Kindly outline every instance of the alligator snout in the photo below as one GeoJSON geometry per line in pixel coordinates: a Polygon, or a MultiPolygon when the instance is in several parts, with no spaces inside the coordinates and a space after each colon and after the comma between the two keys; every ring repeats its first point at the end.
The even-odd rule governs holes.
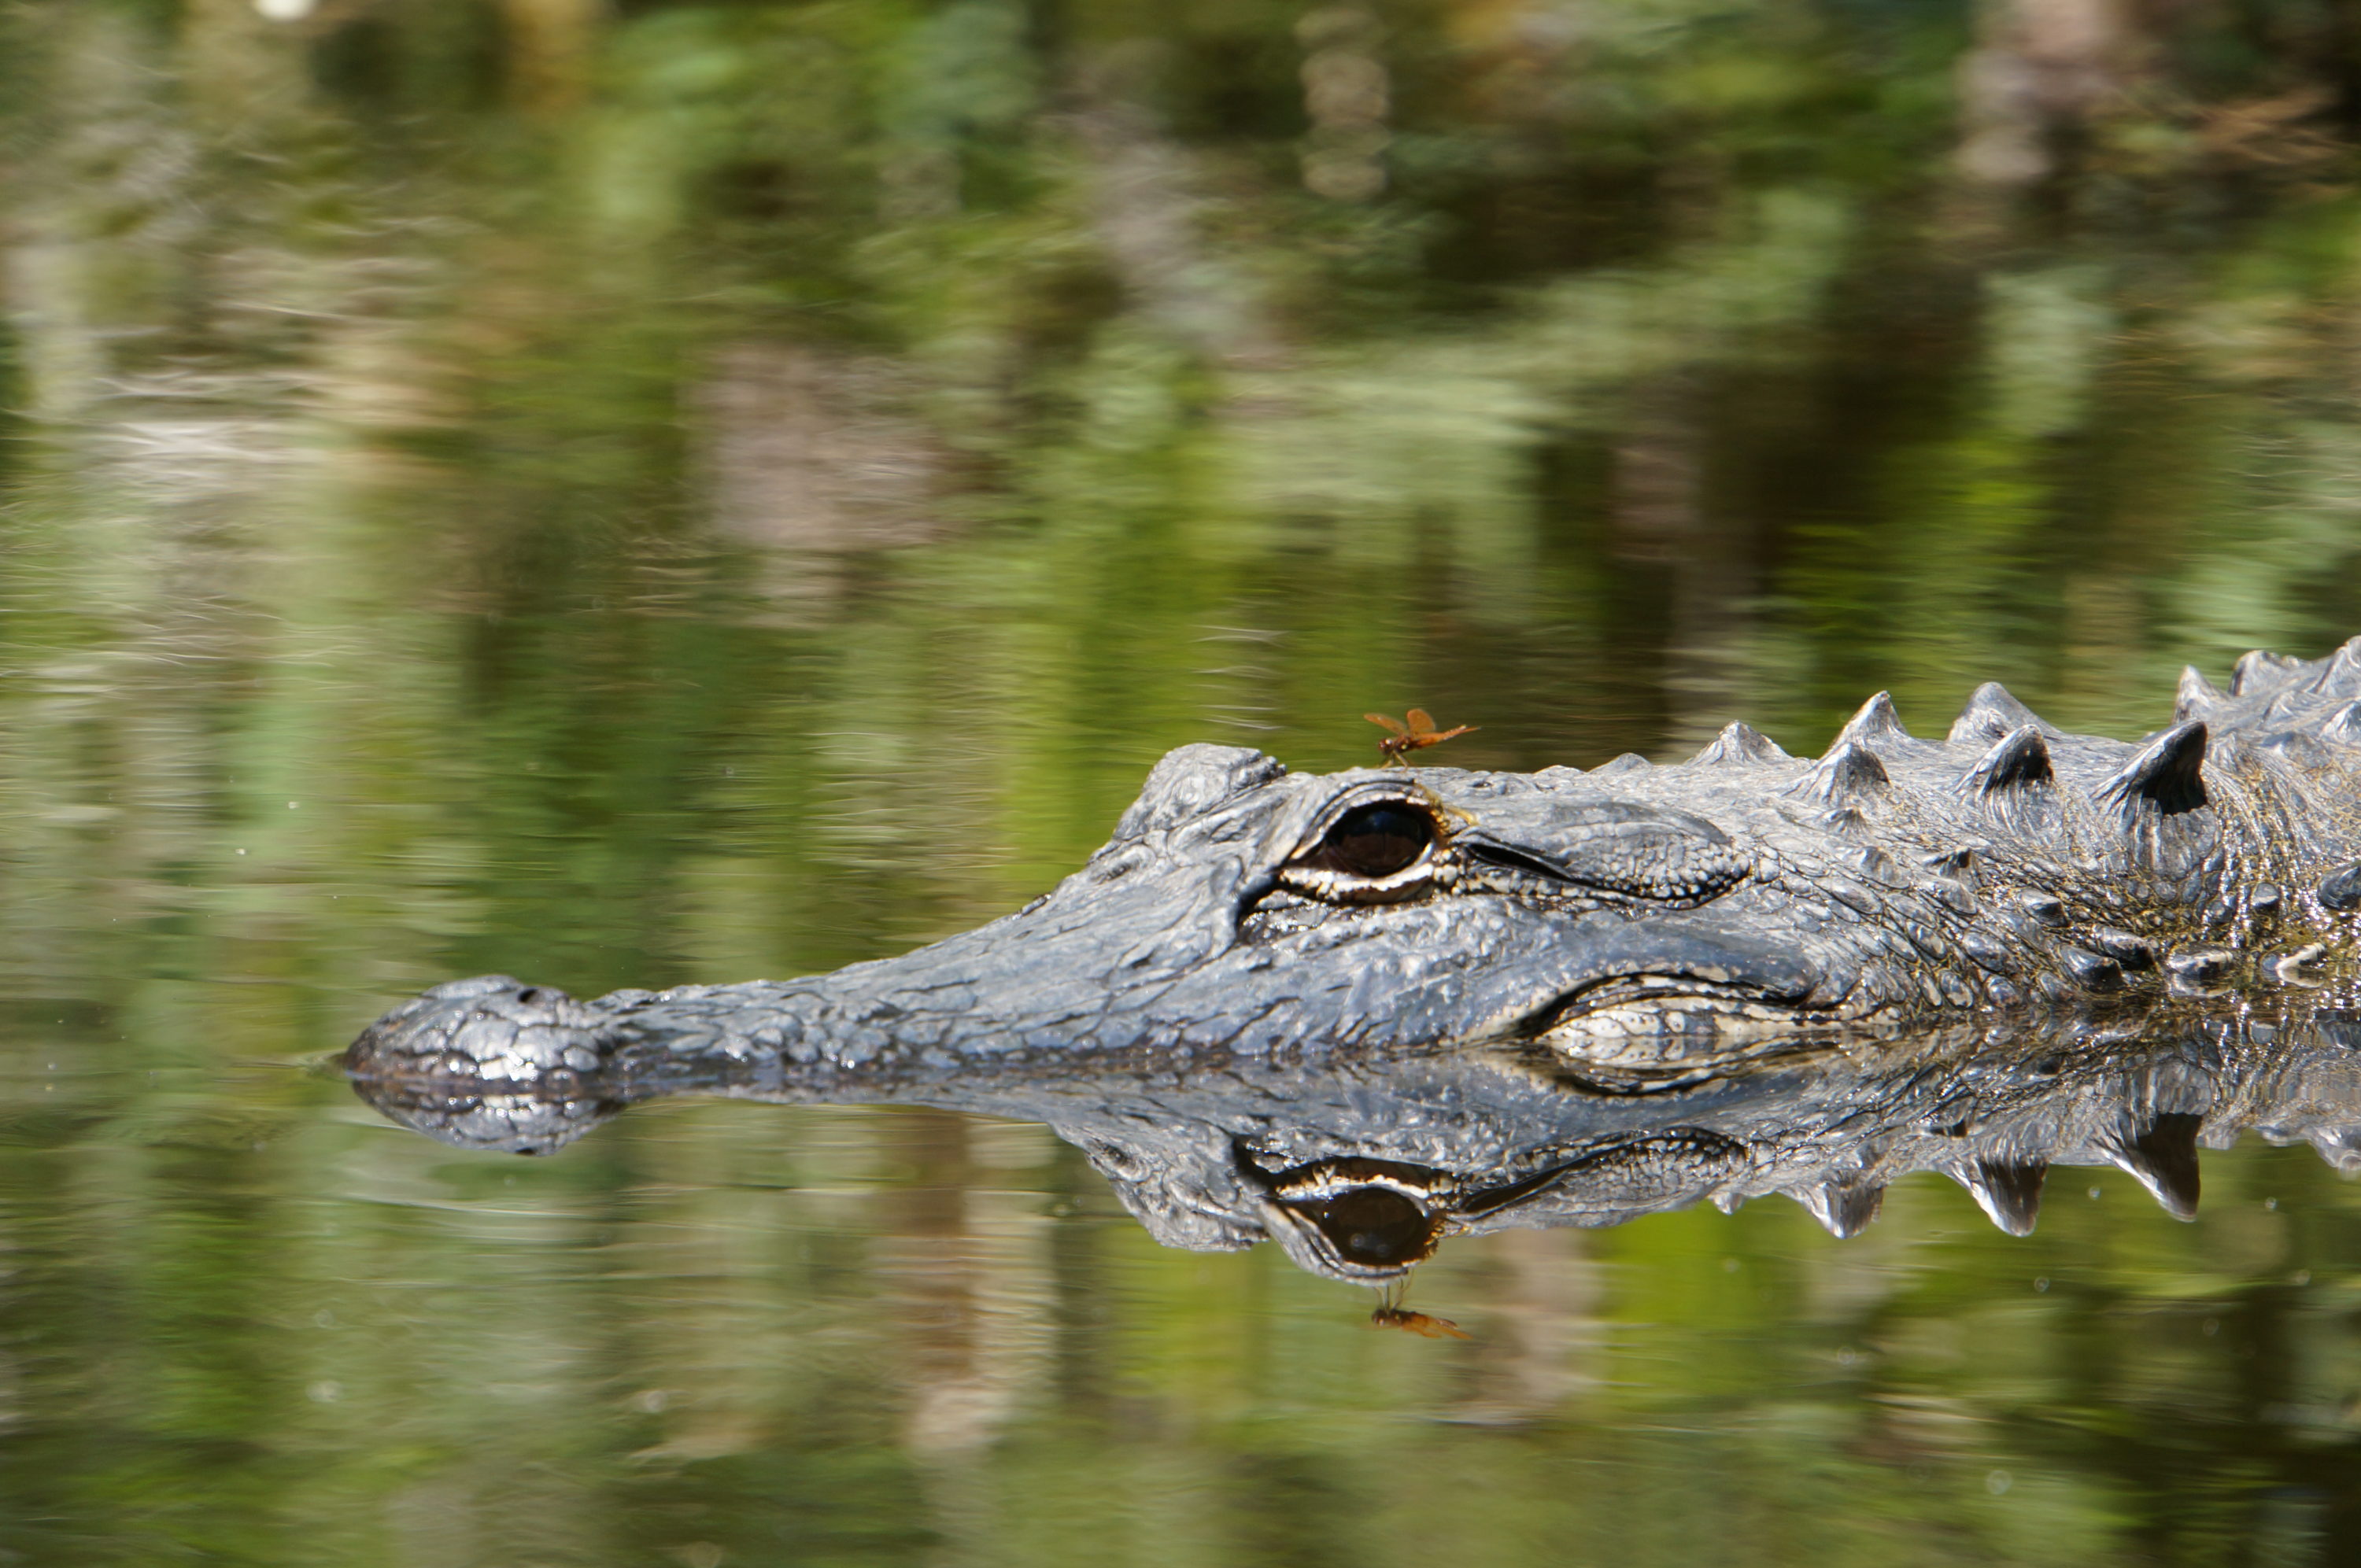
{"type": "Polygon", "coordinates": [[[346,1052],[345,1066],[356,1077],[421,1081],[548,1084],[555,1074],[592,1074],[603,1065],[602,1011],[551,988],[529,985],[507,975],[488,975],[437,986],[390,1011],[363,1032],[346,1052]]]}

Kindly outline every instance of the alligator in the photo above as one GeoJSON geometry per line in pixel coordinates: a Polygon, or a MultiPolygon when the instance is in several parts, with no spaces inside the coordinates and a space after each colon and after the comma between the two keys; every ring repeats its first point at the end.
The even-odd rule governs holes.
{"type": "MultiPolygon", "coordinates": [[[[625,1102],[689,1091],[780,1101],[913,1101],[1038,1117],[1072,1135],[1159,1236],[1192,1246],[1277,1234],[1305,1265],[1353,1278],[1408,1266],[1401,1250],[1354,1263],[1286,1214],[1379,1190],[1461,1225],[1569,1190],[1540,1155],[1500,1152],[1561,1124],[1565,1105],[1671,1099],[1638,1159],[1609,1163],[1668,1193],[1737,1193],[1725,1130],[1706,1135],[1682,1108],[1705,1092],[1756,1095],[1763,1072],[1828,1055],[1906,1065],[1964,1031],[1994,1063],[2019,1043],[2176,1009],[2334,1019],[2352,1002],[2361,909],[2361,638],[2317,662],[2247,653],[2223,691],[2186,671],[2169,726],[2135,743],[2059,730],[1993,684],[1978,688],[1941,741],[1910,736],[1884,693],[1867,701],[1818,759],[1797,759],[1741,723],[1676,766],[1627,755],[1588,771],[1555,766],[1532,774],[1401,766],[1300,775],[1257,751],[1198,743],[1168,753],[1102,850],[1055,888],[1002,919],[907,954],[798,980],[622,991],[591,1001],[497,975],[436,987],[371,1024],[343,1058],[365,1095],[400,1118],[459,1142],[545,1153],[625,1102]],[[1359,1094],[1360,1120],[1448,1142],[1449,1106],[1488,1106],[1496,1153],[1472,1162],[1379,1141],[1357,1153],[1272,1153],[1227,1113],[1173,1111],[1181,1098],[1251,1085],[1307,1105],[1359,1094]],[[1549,1086],[1521,1132],[1496,1095],[1467,1087],[1477,1071],[1549,1086]],[[1125,1153],[1160,1117],[1205,1131],[1191,1158],[1125,1153]],[[1388,1102],[1366,1085],[1418,1070],[1457,1087],[1435,1101],[1388,1102]],[[1125,1101],[1127,1083],[1162,1083],[1162,1111],[1125,1101]],[[1263,1172],[1216,1201],[1214,1170],[1263,1172]],[[1672,1179],[1687,1148],[1720,1174],[1672,1179]]],[[[2100,1140],[2179,1211],[2194,1196],[2151,1115],[2100,1140]]],[[[1949,1163],[2004,1226],[2025,1218],[2025,1157],[1961,1154],[1949,1163]]],[[[1779,1180],[1841,1234],[1858,1228],[1875,1159],[1843,1174],[1779,1180]]]]}
{"type": "Polygon", "coordinates": [[[1753,729],[1733,723],[1687,762],[1656,767],[1630,753],[1587,772],[1562,765],[1530,773],[1399,766],[1302,775],[1256,750],[1193,743],[1164,756],[1107,842],[1073,875],[1009,916],[914,952],[797,980],[617,992],[591,1002],[507,979],[445,985],[395,1009],[362,1033],[346,1057],[356,1075],[510,1083],[575,1075],[626,1086],[723,1069],[747,1080],[848,1093],[888,1069],[964,1075],[1045,1058],[1077,1064],[1135,1053],[1182,1069],[1235,1058],[1513,1045],[1627,1090],[1671,1087],[1830,1031],[1903,1031],[1967,1015],[2234,992],[2345,993],[2353,982],[2361,894],[2361,637],[2318,662],[2253,652],[2239,660],[2226,693],[2186,671],[2169,726],[2136,743],[2059,730],[1994,684],[1979,687],[1941,741],[1911,736],[1883,692],[1863,704],[1818,759],[1795,759],[1753,729]]]}

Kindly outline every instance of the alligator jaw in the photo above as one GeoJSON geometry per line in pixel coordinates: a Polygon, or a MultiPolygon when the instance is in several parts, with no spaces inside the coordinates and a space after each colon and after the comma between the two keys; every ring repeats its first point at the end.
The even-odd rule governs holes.
{"type": "Polygon", "coordinates": [[[1708,1034],[1722,1041],[1792,1036],[1800,1030],[1837,1023],[1835,1013],[1816,1014],[1798,1007],[1799,997],[1770,994],[1750,986],[1706,980],[1685,974],[1639,973],[1605,980],[1568,998],[1532,1036],[1574,1057],[1595,1058],[1610,1048],[1610,1042],[1708,1034]]]}
{"type": "Polygon", "coordinates": [[[1535,1042],[1572,1057],[1611,1038],[1618,1055],[1638,1036],[1663,1036],[1649,1059],[1719,1059],[1716,1032],[1752,1040],[1798,1022],[1817,979],[1806,959],[1683,915],[1641,922],[1597,910],[1573,916],[1501,900],[1488,909],[1475,946],[1435,941],[1431,916],[1390,908],[1364,912],[1349,984],[1332,984],[1301,959],[1280,977],[1268,952],[1233,941],[1209,951],[1168,929],[1169,949],[1145,961],[1109,962],[1142,949],[1143,933],[1076,924],[1050,902],[908,955],[793,981],[620,992],[590,1002],[499,975],[441,985],[396,1008],[364,1031],[344,1056],[354,1078],[453,1091],[594,1093],[635,1098],[686,1080],[783,1093],[889,1092],[915,1079],[1056,1057],[1099,1060],[1154,1055],[1185,1065],[1230,1058],[1415,1049],[1483,1043],[1535,1042]]]}

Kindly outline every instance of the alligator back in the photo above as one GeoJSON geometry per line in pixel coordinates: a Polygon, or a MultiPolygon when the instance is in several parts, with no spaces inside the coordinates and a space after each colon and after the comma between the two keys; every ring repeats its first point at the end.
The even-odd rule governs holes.
{"type": "Polygon", "coordinates": [[[1775,891],[1755,917],[1764,923],[1799,922],[1832,949],[1852,948],[1834,967],[1861,970],[1845,993],[1855,1014],[1925,1005],[1949,1008],[2152,990],[2189,994],[2256,985],[2325,988],[2350,975],[2361,850],[2361,638],[2324,659],[2302,662],[2257,651],[2239,660],[2226,693],[2192,669],[2183,672],[2170,725],[2135,743],[2066,732],[2044,721],[1995,683],[1980,686],[1941,740],[1910,736],[1883,692],[1863,704],[1818,759],[1794,759],[1755,729],[1734,723],[1687,762],[1657,768],[1631,754],[1586,773],[1550,769],[1536,780],[1696,813],[1753,845],[1758,885],[1775,891]]]}

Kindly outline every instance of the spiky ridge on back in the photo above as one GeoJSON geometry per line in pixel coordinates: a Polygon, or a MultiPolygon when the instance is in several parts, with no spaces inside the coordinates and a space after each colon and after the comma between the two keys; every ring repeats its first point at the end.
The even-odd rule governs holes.
{"type": "Polygon", "coordinates": [[[2326,659],[2305,662],[2257,652],[2242,657],[2225,694],[2191,669],[2181,679],[2172,724],[2136,743],[2070,733],[2046,722],[1995,683],[1979,687],[1941,741],[1911,736],[1883,692],[1869,698],[1817,759],[1795,759],[1745,724],[1732,724],[1686,763],[1658,768],[1628,755],[1587,773],[1552,768],[1536,780],[1576,794],[1598,790],[1689,810],[1749,840],[1759,860],[1754,883],[1729,902],[1731,918],[1790,927],[1828,957],[1832,981],[1817,1000],[1832,1018],[2130,992],[2196,993],[2246,985],[2329,987],[2349,976],[2361,888],[2361,637],[2326,659]]]}

